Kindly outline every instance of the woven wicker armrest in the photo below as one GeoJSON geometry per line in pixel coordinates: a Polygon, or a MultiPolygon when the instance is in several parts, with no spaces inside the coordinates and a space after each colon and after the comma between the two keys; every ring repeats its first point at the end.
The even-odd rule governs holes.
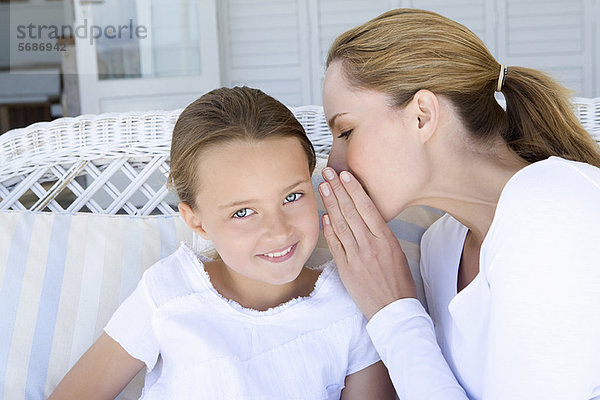
{"type": "Polygon", "coordinates": [[[597,142],[600,142],[600,97],[594,98],[586,98],[576,97],[572,99],[572,101],[575,107],[575,112],[584,128],[592,135],[597,142]]]}
{"type": "MultiPolygon", "coordinates": [[[[16,129],[0,136],[0,211],[5,209],[63,212],[83,211],[106,214],[128,213],[134,215],[161,214],[169,215],[175,213],[177,201],[174,195],[169,193],[164,184],[169,170],[169,152],[172,130],[181,110],[163,111],[116,113],[80,116],[75,118],[63,118],[50,122],[38,123],[22,129],[16,129]]],[[[321,106],[303,106],[290,108],[304,127],[318,153],[328,155],[332,140],[321,106]]],[[[600,142],[600,98],[573,98],[575,112],[584,127],[596,140],[600,142]]]]}
{"type": "MultiPolygon", "coordinates": [[[[61,118],[51,122],[37,123],[25,128],[10,131],[0,137],[0,211],[5,209],[63,212],[83,211],[106,214],[128,213],[133,215],[162,214],[168,215],[175,213],[177,201],[174,195],[169,193],[164,184],[169,170],[169,153],[172,130],[181,110],[137,112],[85,115],[74,118],[61,118]]],[[[331,145],[331,138],[323,114],[322,108],[317,106],[306,106],[292,109],[313,142],[318,153],[327,154],[331,145]]]]}

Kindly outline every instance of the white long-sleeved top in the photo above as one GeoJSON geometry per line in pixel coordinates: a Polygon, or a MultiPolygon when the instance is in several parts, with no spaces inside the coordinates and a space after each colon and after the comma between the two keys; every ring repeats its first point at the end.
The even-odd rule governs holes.
{"type": "Polygon", "coordinates": [[[493,220],[480,250],[480,272],[469,285],[457,294],[457,275],[467,228],[448,215],[435,222],[423,236],[421,248],[421,267],[430,317],[417,299],[401,299],[380,310],[367,325],[367,329],[387,368],[402,400],[452,399],[600,399],[600,169],[585,164],[552,157],[525,167],[512,177],[502,191],[493,220]]]}

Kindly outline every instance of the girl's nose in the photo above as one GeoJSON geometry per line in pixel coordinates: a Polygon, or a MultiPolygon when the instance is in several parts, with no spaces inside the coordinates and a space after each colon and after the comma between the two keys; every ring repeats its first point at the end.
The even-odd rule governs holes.
{"type": "Polygon", "coordinates": [[[291,228],[288,218],[283,211],[279,210],[280,211],[275,212],[268,217],[265,222],[265,229],[267,236],[276,241],[279,240],[284,240],[290,236],[291,228]]]}

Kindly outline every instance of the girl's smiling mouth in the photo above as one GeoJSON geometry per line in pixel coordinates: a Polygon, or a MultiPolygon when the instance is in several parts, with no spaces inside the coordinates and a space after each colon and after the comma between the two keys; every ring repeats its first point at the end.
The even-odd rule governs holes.
{"type": "Polygon", "coordinates": [[[299,242],[298,242],[288,247],[278,251],[267,253],[259,254],[258,256],[268,261],[272,262],[276,262],[276,263],[285,261],[292,257],[296,249],[299,242]]]}

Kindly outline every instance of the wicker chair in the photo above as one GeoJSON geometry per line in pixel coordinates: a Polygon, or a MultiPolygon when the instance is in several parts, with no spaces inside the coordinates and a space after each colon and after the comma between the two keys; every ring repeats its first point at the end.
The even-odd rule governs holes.
{"type": "MultiPolygon", "coordinates": [[[[169,170],[169,152],[172,129],[181,110],[169,111],[135,112],[116,114],[85,115],[74,118],[63,118],[47,123],[37,123],[25,128],[11,131],[0,137],[0,209],[63,212],[77,212],[81,211],[105,214],[127,213],[133,215],[144,215],[160,213],[166,215],[175,213],[175,200],[168,192],[164,184],[169,170]]],[[[318,153],[327,155],[331,144],[331,137],[320,106],[303,106],[292,110],[307,132],[318,153]]]]}
{"type": "MultiPolygon", "coordinates": [[[[169,111],[133,112],[118,114],[85,115],[74,118],[63,118],[50,122],[38,123],[22,129],[15,129],[0,136],[0,210],[21,210],[63,212],[77,212],[82,211],[105,214],[127,213],[132,215],[173,214],[175,201],[164,186],[169,167],[168,163],[171,131],[181,110],[169,111]]],[[[328,155],[331,139],[321,106],[304,106],[291,109],[305,128],[318,153],[328,155]]],[[[574,98],[575,111],[582,124],[596,140],[600,142],[600,99],[574,98]]]]}
{"type": "Polygon", "coordinates": [[[575,107],[575,113],[579,119],[584,128],[594,137],[597,142],[600,142],[600,97],[596,98],[573,98],[573,103],[575,107]]]}

